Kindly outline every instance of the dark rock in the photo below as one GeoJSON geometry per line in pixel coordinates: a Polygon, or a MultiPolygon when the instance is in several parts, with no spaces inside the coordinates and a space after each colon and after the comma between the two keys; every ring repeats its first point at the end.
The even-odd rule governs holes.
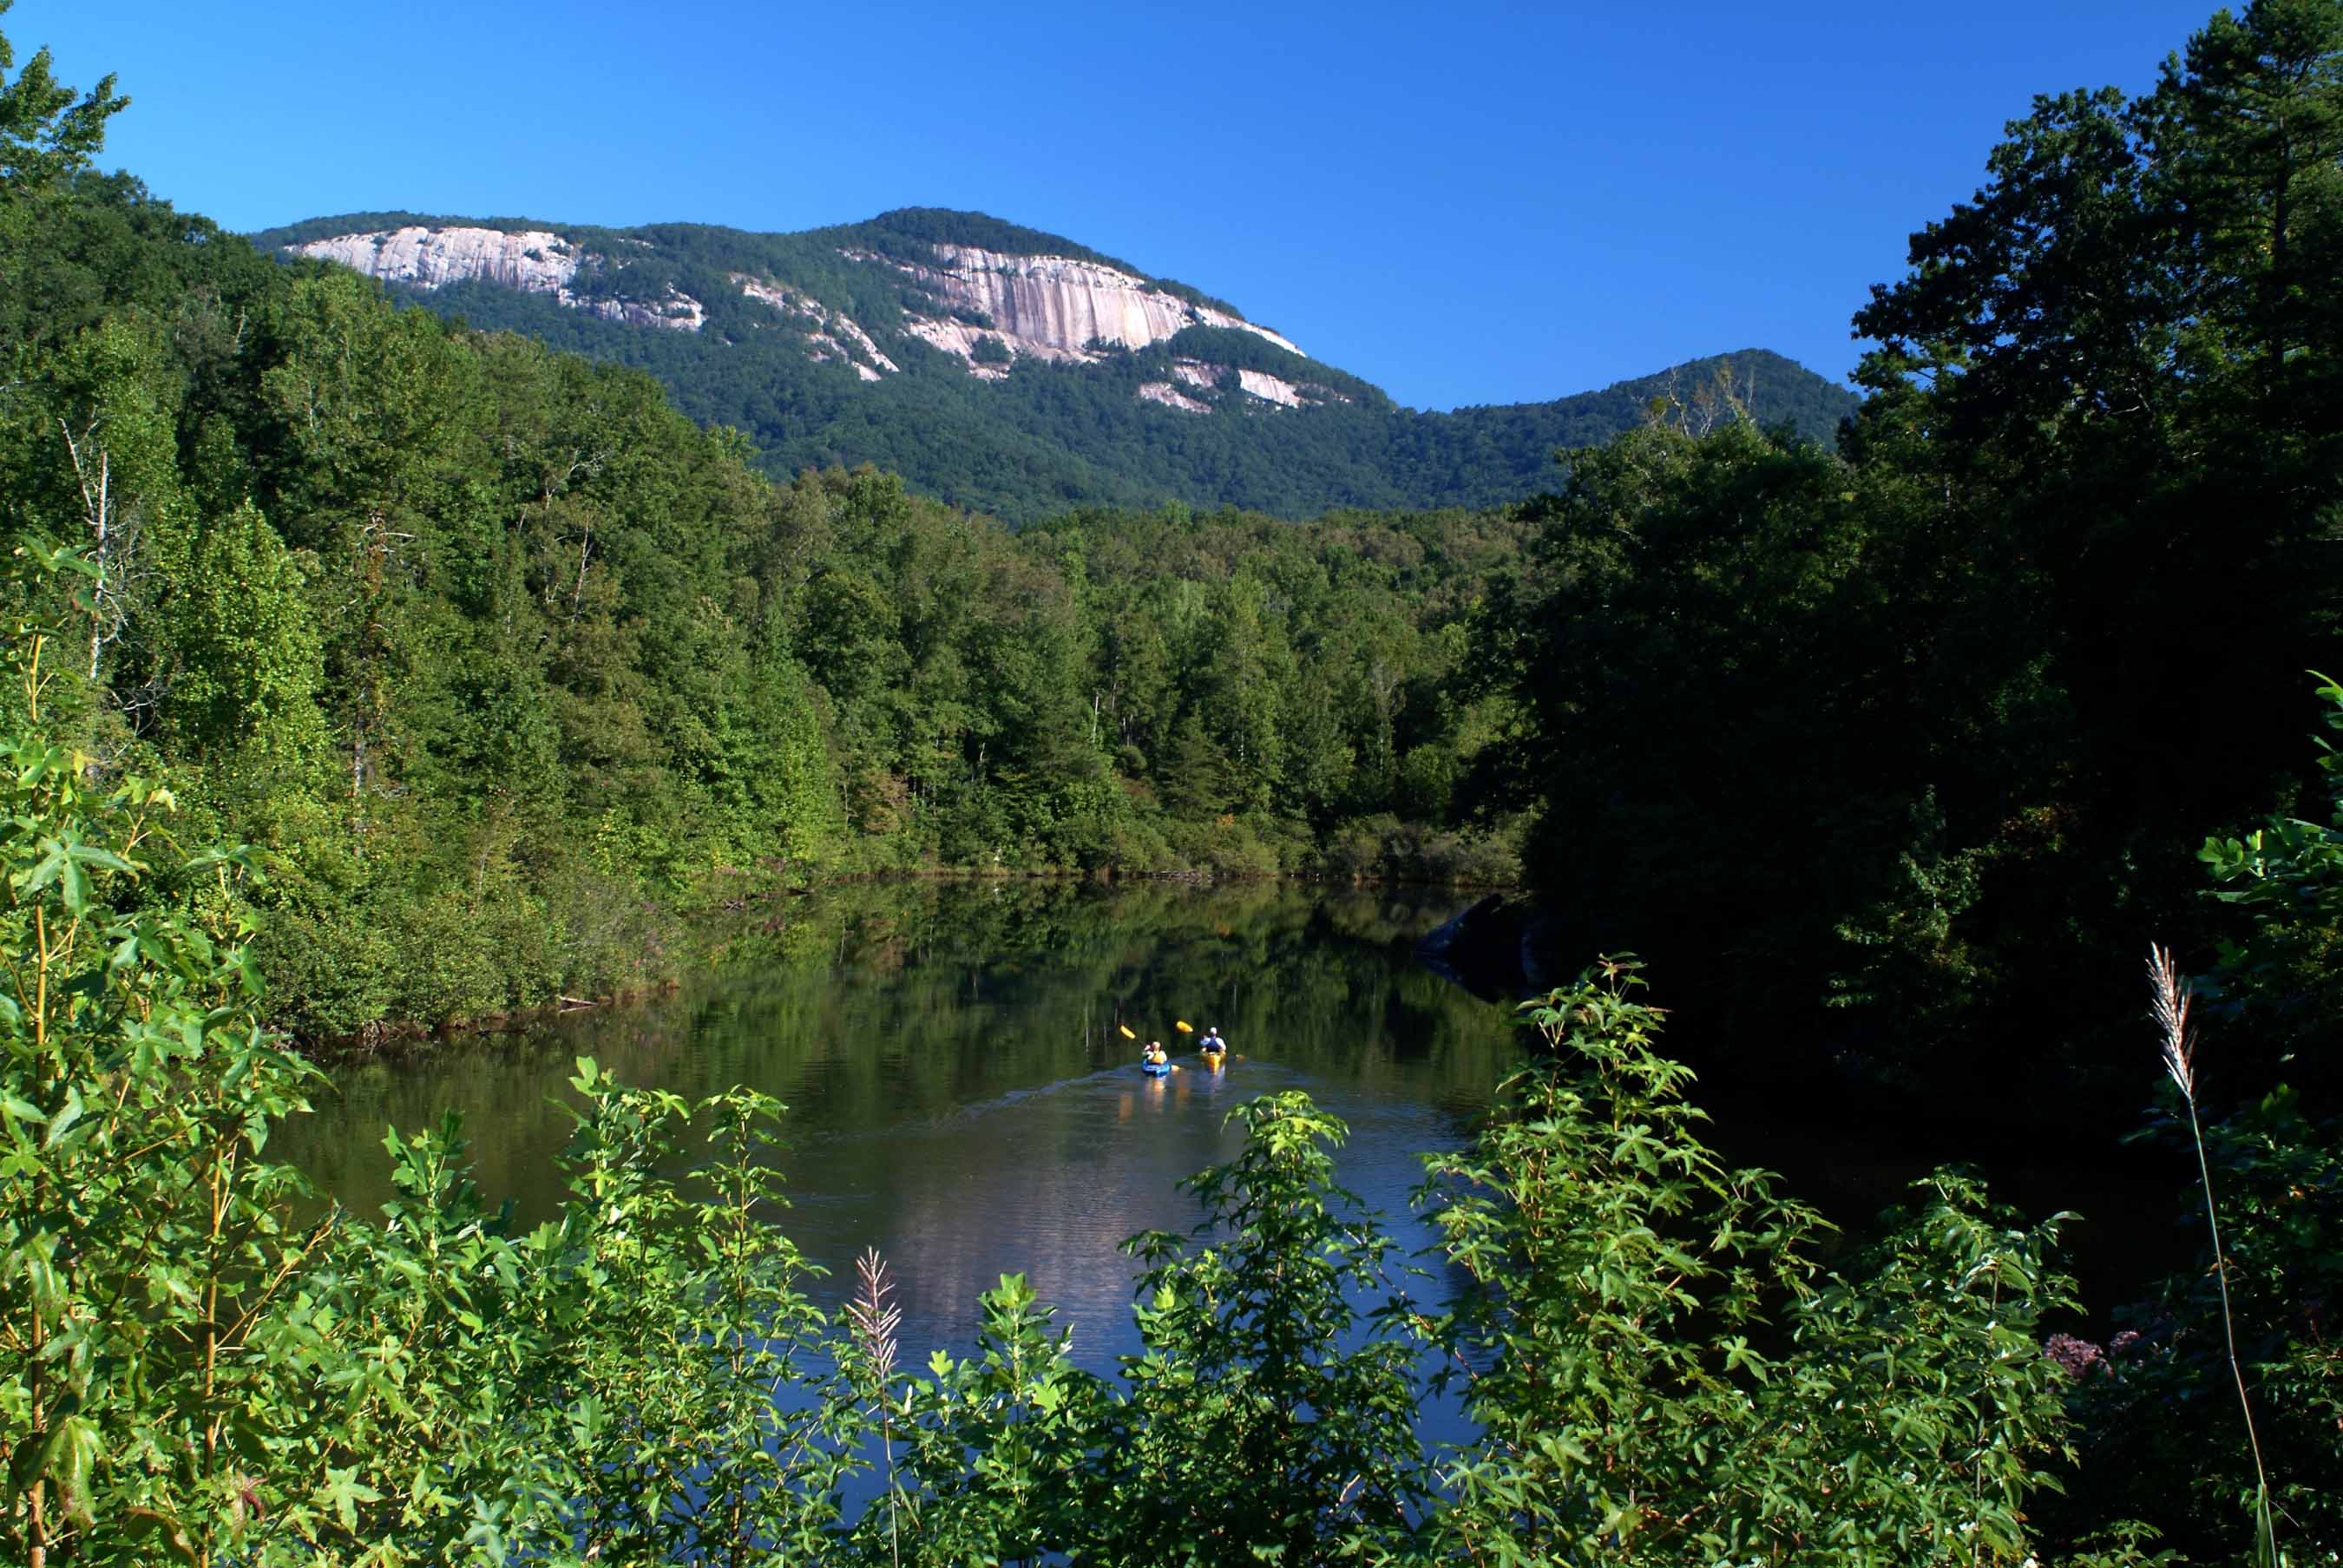
{"type": "Polygon", "coordinates": [[[1544,920],[1533,903],[1492,893],[1454,916],[1417,942],[1417,958],[1433,972],[1490,1000],[1517,999],[1541,988],[1535,953],[1544,920]]]}

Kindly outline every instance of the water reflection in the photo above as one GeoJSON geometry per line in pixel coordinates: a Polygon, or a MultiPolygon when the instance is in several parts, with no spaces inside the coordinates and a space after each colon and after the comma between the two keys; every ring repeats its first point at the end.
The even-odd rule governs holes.
{"type": "Polygon", "coordinates": [[[1262,885],[1217,889],[891,883],[833,889],[740,927],[714,972],[680,993],[622,1011],[576,1015],[501,1040],[458,1042],[413,1063],[358,1066],[336,1076],[337,1096],[288,1134],[291,1155],[345,1202],[367,1210],[388,1196],[380,1131],[462,1112],[483,1191],[514,1197],[527,1221],[559,1202],[553,1162],[568,1126],[554,1104],[577,1055],[590,1054],[627,1081],[696,1096],[746,1082],[788,1102],[789,1232],[811,1259],[831,1270],[832,1304],[855,1252],[877,1244],[896,1269],[910,1347],[966,1343],[979,1294],[1002,1272],[1022,1271],[1075,1328],[1077,1359],[1098,1371],[1137,1345],[1128,1312],[1131,1268],[1117,1244],[1141,1229],[1186,1230],[1197,1215],[1179,1180],[1235,1151],[1226,1112],[1253,1094],[1301,1087],[1353,1128],[1337,1165],[1343,1183],[1403,1226],[1421,1151],[1455,1143],[1515,1050],[1504,1014],[1415,965],[1413,940],[1453,910],[1457,901],[1262,885]],[[1236,1053],[1222,1071],[1208,1071],[1172,1027],[1176,1019],[1221,1028],[1236,1053]],[[1161,1081],[1142,1079],[1121,1028],[1175,1045],[1182,1070],[1161,1081]]]}

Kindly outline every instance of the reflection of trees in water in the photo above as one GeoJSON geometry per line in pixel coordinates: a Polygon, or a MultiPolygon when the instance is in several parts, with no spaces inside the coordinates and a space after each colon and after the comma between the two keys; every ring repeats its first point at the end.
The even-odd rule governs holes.
{"type": "MultiPolygon", "coordinates": [[[[1026,1274],[1038,1292],[1089,1334],[1121,1327],[1126,1320],[1131,1269],[1119,1259],[1118,1245],[1142,1224],[1185,1230],[1196,1221],[1195,1202],[1175,1184],[1196,1169],[1234,1156],[1242,1141],[1224,1131],[1217,1110],[1191,1103],[1202,1098],[1185,1074],[1139,1087],[1130,1097],[1129,1114],[1160,1122],[1146,1141],[1107,1137],[1086,1111],[1104,1109],[1090,1097],[1016,1120],[1013,1142],[982,1124],[953,1129],[954,1136],[905,1144],[880,1178],[887,1187],[876,1203],[893,1244],[908,1315],[933,1332],[957,1338],[977,1317],[977,1297],[1008,1267],[1026,1274]]],[[[1118,1094],[1113,1115],[1126,1110],[1118,1094]]]]}
{"type": "MultiPolygon", "coordinates": [[[[558,1200],[549,1169],[567,1126],[548,1103],[577,1055],[590,1054],[623,1079],[696,1096],[743,1082],[776,1094],[793,1108],[787,1128],[799,1141],[931,1119],[1008,1091],[1064,1081],[1134,1060],[1118,1021],[1184,1054],[1172,1020],[1219,1025],[1241,1055],[1466,1112],[1481,1102],[1514,1049],[1500,1012],[1414,965],[1413,941],[1453,910],[1409,893],[1248,883],[1207,889],[1173,884],[919,882],[841,885],[758,912],[722,940],[718,969],[706,981],[634,1007],[548,1020],[518,1035],[455,1042],[407,1063],[366,1065],[337,1075],[341,1101],[292,1137],[301,1158],[327,1190],[369,1206],[383,1197],[380,1128],[434,1121],[450,1104],[464,1111],[485,1191],[515,1194],[526,1211],[541,1213],[558,1200]]],[[[1063,1167],[1067,1152],[1035,1151],[1029,1156],[1063,1167]]]]}

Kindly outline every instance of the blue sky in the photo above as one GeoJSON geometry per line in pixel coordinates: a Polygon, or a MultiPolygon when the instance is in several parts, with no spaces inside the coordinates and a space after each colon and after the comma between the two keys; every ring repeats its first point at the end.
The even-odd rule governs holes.
{"type": "Polygon", "coordinates": [[[853,220],[905,204],[971,207],[1060,234],[1230,299],[1324,359],[1426,407],[1553,398],[1716,350],[1768,346],[1835,377],[1857,357],[1845,323],[1870,285],[1899,271],[1906,235],[1976,188],[1988,148],[2036,92],[2111,83],[2138,91],[2212,10],[2210,0],[1966,0],[1961,5],[820,5],[719,0],[387,7],[232,0],[22,0],[0,23],[21,56],[46,42],[65,81],[84,87],[111,69],[136,104],[116,121],[106,156],[177,204],[244,230],[327,213],[393,208],[625,225],[675,218],[779,230],[853,220]]]}

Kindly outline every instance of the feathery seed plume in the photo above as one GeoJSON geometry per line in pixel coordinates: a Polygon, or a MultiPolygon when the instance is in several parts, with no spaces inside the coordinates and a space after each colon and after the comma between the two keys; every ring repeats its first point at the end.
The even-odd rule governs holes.
{"type": "Polygon", "coordinates": [[[2193,1041],[2188,1025],[2192,997],[2191,988],[2179,975],[2170,950],[2151,944],[2147,966],[2151,988],[2153,1014],[2162,1032],[2162,1055],[2168,1073],[2185,1098],[2194,1103],[2193,1041]]]}

